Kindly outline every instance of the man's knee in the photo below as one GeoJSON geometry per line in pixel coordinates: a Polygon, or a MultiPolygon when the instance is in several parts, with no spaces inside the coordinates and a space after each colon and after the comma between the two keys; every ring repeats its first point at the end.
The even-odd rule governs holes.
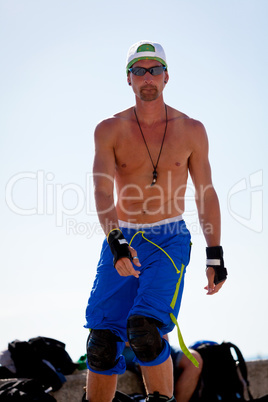
{"type": "Polygon", "coordinates": [[[197,351],[190,349],[190,351],[191,353],[198,362],[199,363],[199,367],[198,368],[194,366],[190,360],[184,355],[182,357],[179,363],[179,364],[178,368],[182,371],[186,372],[187,371],[190,376],[190,373],[198,377],[202,374],[201,373],[203,365],[203,360],[201,356],[197,351]]]}
{"type": "Polygon", "coordinates": [[[122,340],[114,334],[109,330],[103,330],[93,329],[90,333],[87,342],[87,358],[88,364],[90,368],[96,371],[103,371],[108,370],[114,367],[117,363],[117,342],[122,340]]]}
{"type": "Polygon", "coordinates": [[[155,360],[160,354],[163,348],[163,343],[157,327],[158,321],[152,318],[138,315],[134,315],[129,317],[127,327],[127,333],[129,342],[135,354],[138,359],[144,362],[149,362],[155,360]]]}
{"type": "Polygon", "coordinates": [[[203,366],[203,360],[201,356],[198,352],[194,350],[190,350],[192,354],[198,362],[199,363],[198,372],[199,377],[201,374],[201,373],[203,366]]]}

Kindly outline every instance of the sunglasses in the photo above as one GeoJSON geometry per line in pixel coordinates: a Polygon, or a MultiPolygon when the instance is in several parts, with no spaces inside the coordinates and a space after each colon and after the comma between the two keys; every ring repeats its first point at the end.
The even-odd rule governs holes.
{"type": "Polygon", "coordinates": [[[162,74],[162,72],[167,70],[166,66],[155,66],[150,68],[138,67],[134,67],[129,69],[130,72],[137,76],[144,76],[148,71],[151,75],[156,76],[162,74]]]}

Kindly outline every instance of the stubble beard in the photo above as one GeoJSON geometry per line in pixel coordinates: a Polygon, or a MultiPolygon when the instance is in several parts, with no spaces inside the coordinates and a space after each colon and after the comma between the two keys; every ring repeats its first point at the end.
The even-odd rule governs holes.
{"type": "Polygon", "coordinates": [[[158,98],[159,94],[159,92],[156,86],[149,85],[142,87],[140,90],[140,96],[141,100],[146,101],[152,101],[158,98]]]}

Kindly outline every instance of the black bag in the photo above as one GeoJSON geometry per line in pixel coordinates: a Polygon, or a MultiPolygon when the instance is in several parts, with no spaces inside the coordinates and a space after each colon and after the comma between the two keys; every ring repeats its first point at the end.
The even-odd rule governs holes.
{"type": "Polygon", "coordinates": [[[20,378],[32,378],[37,380],[47,388],[52,387],[54,391],[58,390],[66,380],[64,376],[72,373],[78,365],[73,363],[65,348],[65,344],[57,340],[44,337],[38,337],[34,338],[30,338],[28,342],[15,340],[7,345],[16,368],[16,376],[20,378]]]}
{"type": "Polygon", "coordinates": [[[73,363],[69,355],[65,349],[65,344],[55,339],[40,336],[38,337],[29,339],[28,342],[15,340],[8,345],[9,350],[18,372],[22,371],[24,373],[29,370],[31,373],[34,369],[35,363],[41,360],[45,360],[51,363],[55,368],[58,371],[65,375],[72,374],[78,364],[73,363]]]}
{"type": "Polygon", "coordinates": [[[36,401],[43,402],[56,402],[56,399],[47,393],[45,391],[43,386],[38,382],[32,379],[26,380],[15,380],[6,382],[0,385],[0,401],[3,402],[21,402],[19,401],[32,402],[36,401]]]}
{"type": "Polygon", "coordinates": [[[219,401],[226,402],[245,401],[244,392],[246,391],[250,400],[254,400],[249,389],[249,384],[247,376],[247,369],[245,361],[241,352],[237,346],[229,342],[224,342],[221,344],[213,344],[205,343],[195,348],[200,354],[203,360],[203,367],[201,377],[198,400],[205,402],[215,402],[219,401]],[[235,352],[236,357],[233,356],[232,352],[235,352]]]}
{"type": "Polygon", "coordinates": [[[39,336],[39,337],[29,339],[29,343],[33,348],[35,352],[39,355],[39,357],[48,361],[55,367],[55,369],[65,375],[71,375],[78,366],[78,364],[74,363],[69,355],[65,349],[65,344],[55,339],[44,337],[39,336]]]}

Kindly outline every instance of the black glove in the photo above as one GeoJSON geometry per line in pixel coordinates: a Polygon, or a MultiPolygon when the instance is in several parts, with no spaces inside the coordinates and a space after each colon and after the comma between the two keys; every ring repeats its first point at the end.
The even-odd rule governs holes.
{"type": "Polygon", "coordinates": [[[129,258],[131,262],[132,259],[131,254],[129,250],[129,246],[127,241],[124,237],[120,229],[114,229],[108,234],[107,239],[109,245],[112,253],[114,257],[113,261],[114,267],[118,260],[124,257],[129,258]]]}
{"type": "Polygon", "coordinates": [[[217,246],[213,247],[207,247],[206,250],[207,259],[206,264],[207,268],[212,267],[213,268],[215,272],[215,276],[214,281],[215,285],[227,279],[227,270],[224,266],[223,254],[223,250],[221,246],[217,246]]]}

